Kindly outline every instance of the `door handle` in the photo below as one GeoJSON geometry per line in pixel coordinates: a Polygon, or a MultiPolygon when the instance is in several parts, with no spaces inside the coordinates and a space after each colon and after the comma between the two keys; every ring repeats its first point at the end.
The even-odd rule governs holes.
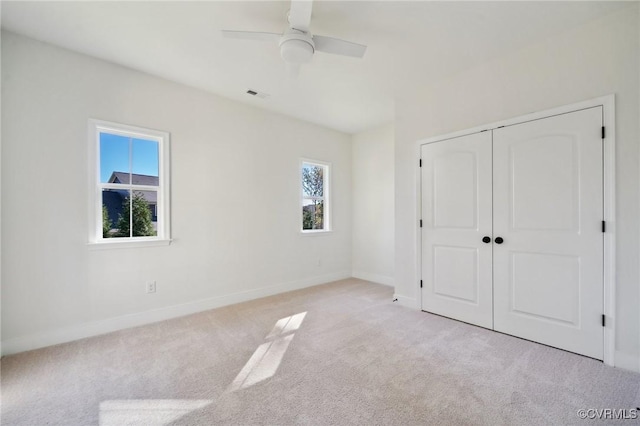
{"type": "Polygon", "coordinates": [[[489,243],[491,242],[491,238],[488,236],[484,236],[482,239],[483,242],[485,243],[489,243]]]}
{"type": "Polygon", "coordinates": [[[501,237],[496,237],[494,241],[495,241],[496,244],[502,244],[504,241],[505,240],[501,237]]]}

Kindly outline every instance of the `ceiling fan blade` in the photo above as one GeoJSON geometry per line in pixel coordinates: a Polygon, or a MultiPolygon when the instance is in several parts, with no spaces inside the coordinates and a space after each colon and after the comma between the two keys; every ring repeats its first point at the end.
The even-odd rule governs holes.
{"type": "Polygon", "coordinates": [[[361,58],[364,56],[367,46],[330,37],[314,35],[313,40],[315,46],[315,50],[328,53],[361,58]]]}
{"type": "Polygon", "coordinates": [[[239,31],[227,30],[222,30],[222,35],[227,38],[240,39],[250,40],[267,41],[271,41],[278,42],[282,35],[281,34],[264,32],[239,31]]]}
{"type": "Polygon", "coordinates": [[[289,23],[291,28],[299,30],[305,32],[305,33],[309,31],[312,9],[312,0],[291,0],[291,6],[288,17],[289,23]]]}

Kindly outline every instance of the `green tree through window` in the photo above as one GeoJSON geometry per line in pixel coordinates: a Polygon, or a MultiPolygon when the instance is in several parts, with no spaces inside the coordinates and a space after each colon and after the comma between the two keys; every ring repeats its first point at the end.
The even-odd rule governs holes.
{"type": "Polygon", "coordinates": [[[102,222],[103,234],[103,238],[110,238],[111,221],[109,217],[106,205],[102,204],[102,222]]]}
{"type": "Polygon", "coordinates": [[[116,235],[126,237],[156,236],[156,232],[153,226],[151,212],[149,205],[141,192],[134,192],[132,199],[128,197],[124,199],[123,208],[123,213],[118,217],[117,228],[118,230],[116,235]],[[133,220],[133,228],[131,233],[130,226],[130,215],[125,213],[131,211],[131,216],[133,220]]]}

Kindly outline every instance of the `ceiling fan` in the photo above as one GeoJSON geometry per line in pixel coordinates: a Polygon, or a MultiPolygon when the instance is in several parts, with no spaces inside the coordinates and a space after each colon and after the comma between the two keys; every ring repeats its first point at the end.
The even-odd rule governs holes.
{"type": "Polygon", "coordinates": [[[309,29],[312,9],[312,0],[292,0],[288,16],[288,27],[283,34],[263,32],[222,30],[223,37],[248,40],[269,41],[279,44],[281,57],[286,64],[290,76],[294,77],[298,75],[300,65],[309,62],[316,51],[340,55],[360,58],[364,56],[367,46],[331,37],[316,35],[312,35],[309,29]]]}

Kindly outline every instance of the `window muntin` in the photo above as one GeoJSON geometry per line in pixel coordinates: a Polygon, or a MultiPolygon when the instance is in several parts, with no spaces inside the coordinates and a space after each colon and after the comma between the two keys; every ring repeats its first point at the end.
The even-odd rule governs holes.
{"type": "Polygon", "coordinates": [[[329,203],[329,178],[330,168],[329,164],[321,162],[303,160],[301,163],[301,185],[302,199],[301,224],[301,231],[306,233],[315,232],[325,232],[330,230],[329,203]]]}
{"type": "Polygon", "coordinates": [[[131,242],[169,240],[169,177],[168,150],[169,138],[168,133],[93,120],[91,124],[96,167],[94,180],[95,230],[91,240],[96,243],[131,242]]]}

